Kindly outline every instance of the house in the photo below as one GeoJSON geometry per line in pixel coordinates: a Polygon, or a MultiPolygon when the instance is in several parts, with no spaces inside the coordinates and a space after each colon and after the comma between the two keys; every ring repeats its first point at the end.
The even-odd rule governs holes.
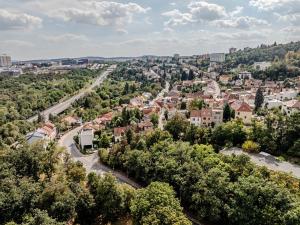
{"type": "Polygon", "coordinates": [[[125,127],[117,127],[115,128],[114,129],[114,138],[115,142],[120,142],[125,135],[127,130],[127,128],[125,127]]]}
{"type": "Polygon", "coordinates": [[[241,119],[245,124],[249,124],[251,123],[252,115],[252,108],[245,102],[243,102],[237,106],[235,110],[235,119],[241,119]]]}
{"type": "Polygon", "coordinates": [[[194,110],[191,111],[190,118],[190,123],[196,126],[213,126],[221,124],[223,121],[223,109],[209,108],[208,109],[194,110]]]}
{"type": "Polygon", "coordinates": [[[228,75],[221,75],[219,78],[219,82],[220,82],[225,85],[227,85],[231,79],[232,78],[228,75]]]}
{"type": "Polygon", "coordinates": [[[281,107],[283,105],[282,101],[276,99],[272,99],[270,100],[266,99],[264,102],[264,107],[268,108],[269,109],[281,107]]]}
{"type": "Polygon", "coordinates": [[[39,128],[34,132],[30,133],[26,135],[26,139],[29,144],[31,144],[35,143],[39,141],[45,141],[45,147],[48,142],[54,140],[57,134],[57,130],[54,124],[48,122],[43,125],[43,126],[39,128]]]}
{"type": "Polygon", "coordinates": [[[201,110],[192,110],[190,114],[190,124],[192,124],[196,126],[201,126],[201,110]]]}
{"type": "Polygon", "coordinates": [[[112,121],[113,116],[113,112],[109,112],[99,117],[94,120],[94,123],[99,124],[107,125],[108,124],[112,121]]]}
{"type": "Polygon", "coordinates": [[[300,101],[298,100],[289,100],[291,101],[283,102],[282,111],[288,115],[292,115],[294,113],[300,112],[300,101]]]}
{"type": "Polygon", "coordinates": [[[62,121],[62,122],[67,124],[69,126],[73,126],[80,125],[78,126],[82,125],[82,119],[74,116],[67,116],[63,118],[62,121]]]}
{"type": "Polygon", "coordinates": [[[152,131],[153,129],[153,123],[149,121],[145,121],[145,122],[138,123],[137,128],[139,133],[140,132],[145,132],[152,131]]]}
{"type": "Polygon", "coordinates": [[[94,149],[93,148],[94,134],[94,129],[89,126],[84,126],[82,130],[80,131],[79,138],[79,142],[81,149],[90,148],[94,149]]]}
{"type": "Polygon", "coordinates": [[[243,80],[246,79],[252,79],[252,74],[251,73],[247,71],[242,71],[244,72],[240,72],[238,75],[239,79],[243,80]]]}

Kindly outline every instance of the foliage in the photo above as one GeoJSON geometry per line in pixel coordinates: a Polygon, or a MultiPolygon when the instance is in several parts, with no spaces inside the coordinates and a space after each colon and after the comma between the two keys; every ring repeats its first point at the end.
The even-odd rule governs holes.
{"type": "Polygon", "coordinates": [[[254,105],[255,103],[255,111],[256,111],[260,108],[261,108],[262,105],[264,101],[264,98],[263,93],[261,88],[258,88],[256,93],[255,100],[254,105]]]}
{"type": "MultiPolygon", "coordinates": [[[[260,169],[252,164],[247,156],[224,156],[214,153],[212,146],[202,145],[191,145],[181,142],[173,142],[169,140],[158,141],[148,148],[139,150],[131,148],[129,145],[120,146],[109,154],[108,164],[113,167],[126,171],[128,175],[146,184],[156,181],[167,182],[172,185],[182,203],[188,210],[199,218],[219,224],[284,224],[286,220],[284,215],[290,215],[288,220],[299,219],[295,216],[296,208],[296,203],[299,202],[299,181],[286,175],[278,175],[264,169],[260,169]]],[[[145,220],[140,219],[140,215],[148,215],[143,218],[149,218],[156,220],[156,216],[152,215],[152,210],[148,207],[155,207],[159,203],[154,203],[159,195],[160,191],[156,191],[154,196],[144,190],[137,194],[137,198],[147,198],[140,201],[144,203],[138,207],[134,204],[132,208],[134,217],[137,223],[145,220]]],[[[159,219],[165,219],[166,217],[162,215],[159,219]]],[[[230,121],[229,128],[233,126],[230,121]]],[[[238,128],[232,128],[234,129],[240,132],[238,128]]],[[[149,219],[144,223],[148,224],[149,219]]],[[[240,126],[236,123],[234,126],[240,126]]]]}
{"type": "Polygon", "coordinates": [[[260,149],[260,146],[256,143],[250,140],[248,140],[244,142],[242,146],[242,149],[247,152],[254,153],[258,153],[260,149]]]}
{"type": "Polygon", "coordinates": [[[188,225],[192,224],[188,220],[184,215],[181,208],[180,203],[175,197],[175,193],[172,187],[165,183],[153,182],[147,187],[138,191],[135,198],[132,200],[130,208],[133,216],[134,224],[140,225],[141,224],[145,225],[149,224],[160,224],[171,225],[175,224],[188,225]]]}
{"type": "Polygon", "coordinates": [[[188,123],[184,117],[179,114],[176,114],[173,118],[169,120],[165,126],[165,129],[172,135],[175,140],[179,140],[182,135],[184,135],[184,133],[188,125],[188,123]]]}

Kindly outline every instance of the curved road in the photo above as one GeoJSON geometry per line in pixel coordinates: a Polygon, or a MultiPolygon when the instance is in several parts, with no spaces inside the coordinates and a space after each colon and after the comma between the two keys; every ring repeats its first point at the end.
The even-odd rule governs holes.
{"type": "MultiPolygon", "coordinates": [[[[42,115],[44,115],[47,121],[50,114],[55,115],[57,115],[61,113],[70,107],[72,103],[81,98],[88,92],[94,88],[102,83],[107,77],[116,67],[116,65],[112,65],[105,71],[100,74],[98,78],[94,81],[92,85],[87,88],[82,90],[76,95],[75,95],[68,99],[63,102],[57,104],[41,112],[42,115]]],[[[36,121],[38,118],[38,116],[36,115],[27,120],[27,121],[32,122],[36,121]]]]}
{"type": "Polygon", "coordinates": [[[78,127],[73,130],[70,131],[63,136],[62,136],[58,142],[59,146],[64,147],[65,147],[73,160],[81,162],[86,170],[87,173],[95,172],[97,174],[102,175],[109,172],[113,174],[120,182],[126,183],[135,188],[141,188],[141,186],[137,183],[128,178],[126,175],[120,172],[115,171],[101,163],[99,161],[98,153],[96,152],[92,154],[88,155],[85,155],[80,152],[76,146],[74,142],[73,137],[76,136],[82,127],[78,127]]]}

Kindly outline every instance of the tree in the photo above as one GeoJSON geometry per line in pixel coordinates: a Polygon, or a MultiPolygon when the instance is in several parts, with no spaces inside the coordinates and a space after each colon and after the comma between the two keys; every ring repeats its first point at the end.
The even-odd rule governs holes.
{"type": "Polygon", "coordinates": [[[111,142],[111,138],[104,132],[103,134],[102,132],[99,142],[100,148],[107,148],[109,147],[111,142]]]}
{"type": "Polygon", "coordinates": [[[128,144],[132,144],[131,143],[134,137],[134,133],[133,133],[132,129],[128,129],[126,132],[126,137],[128,144]]]}
{"type": "Polygon", "coordinates": [[[223,111],[223,121],[226,122],[230,121],[231,119],[231,112],[232,114],[231,109],[228,103],[226,103],[223,111]]]}
{"type": "Polygon", "coordinates": [[[195,77],[193,70],[189,70],[188,80],[192,80],[196,78],[195,77]]]}
{"type": "Polygon", "coordinates": [[[261,108],[262,105],[264,101],[264,98],[263,93],[261,87],[259,87],[256,93],[255,100],[255,111],[256,111],[260,108],[261,108]]]}
{"type": "Polygon", "coordinates": [[[188,125],[188,121],[182,116],[180,114],[176,114],[171,120],[169,120],[165,126],[165,129],[172,135],[175,140],[179,140],[181,136],[182,135],[184,134],[186,130],[188,125]]]}
{"type": "Polygon", "coordinates": [[[40,123],[44,123],[45,121],[45,116],[41,113],[39,111],[38,116],[37,122],[40,123]]]}
{"type": "Polygon", "coordinates": [[[186,72],[187,71],[183,71],[181,75],[181,80],[184,81],[188,79],[188,76],[186,72]]]}
{"type": "Polygon", "coordinates": [[[171,186],[165,183],[154,182],[144,189],[138,190],[136,197],[132,200],[130,208],[133,217],[134,223],[138,225],[142,224],[145,225],[160,224],[171,225],[176,224],[187,225],[191,225],[191,223],[185,216],[182,211],[179,201],[175,197],[175,193],[171,186]]]}
{"type": "Polygon", "coordinates": [[[159,123],[159,116],[156,114],[152,114],[150,120],[153,124],[155,126],[153,127],[157,127],[159,123]]]}
{"type": "Polygon", "coordinates": [[[125,94],[129,94],[130,92],[130,87],[127,81],[125,84],[123,93],[125,94]]]}

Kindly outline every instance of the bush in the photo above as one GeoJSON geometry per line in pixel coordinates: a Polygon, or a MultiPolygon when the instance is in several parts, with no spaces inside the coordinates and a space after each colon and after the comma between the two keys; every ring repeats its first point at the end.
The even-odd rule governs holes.
{"type": "Polygon", "coordinates": [[[101,148],[98,152],[99,157],[100,161],[100,162],[105,163],[107,163],[109,154],[109,150],[104,148],[101,148]]]}
{"type": "Polygon", "coordinates": [[[260,145],[255,142],[251,141],[252,140],[248,140],[244,142],[242,146],[242,149],[247,152],[252,153],[258,153],[260,150],[260,145]]]}

